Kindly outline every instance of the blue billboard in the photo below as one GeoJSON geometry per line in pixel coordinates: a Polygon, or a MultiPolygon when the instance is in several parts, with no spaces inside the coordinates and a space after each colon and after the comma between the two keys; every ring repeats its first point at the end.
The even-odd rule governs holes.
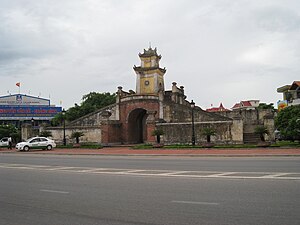
{"type": "Polygon", "coordinates": [[[0,106],[0,117],[2,120],[5,119],[15,119],[13,120],[20,119],[36,118],[43,119],[50,119],[54,117],[58,113],[62,112],[62,107],[40,106],[42,107],[36,106],[0,106]]]}

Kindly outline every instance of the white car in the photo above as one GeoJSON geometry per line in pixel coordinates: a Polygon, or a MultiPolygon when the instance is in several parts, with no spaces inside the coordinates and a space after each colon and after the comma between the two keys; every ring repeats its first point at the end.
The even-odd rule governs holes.
{"type": "Polygon", "coordinates": [[[16,149],[22,151],[29,151],[29,149],[45,149],[50,150],[55,147],[56,147],[56,143],[52,140],[48,138],[44,137],[33,137],[24,142],[21,142],[16,145],[16,149]]]}
{"type": "Polygon", "coordinates": [[[0,147],[8,147],[9,143],[8,141],[8,137],[3,137],[0,141],[0,147]]]}

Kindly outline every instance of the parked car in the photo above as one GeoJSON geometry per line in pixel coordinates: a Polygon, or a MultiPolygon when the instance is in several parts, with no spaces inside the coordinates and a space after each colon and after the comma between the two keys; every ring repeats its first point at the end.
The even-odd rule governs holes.
{"type": "Polygon", "coordinates": [[[55,147],[56,147],[56,143],[52,140],[48,138],[44,137],[34,137],[27,140],[28,141],[21,142],[16,145],[16,149],[22,151],[28,151],[31,149],[45,149],[50,150],[55,147]]]}
{"type": "Polygon", "coordinates": [[[9,144],[8,139],[10,138],[6,137],[3,137],[0,141],[0,147],[8,147],[9,144]]]}

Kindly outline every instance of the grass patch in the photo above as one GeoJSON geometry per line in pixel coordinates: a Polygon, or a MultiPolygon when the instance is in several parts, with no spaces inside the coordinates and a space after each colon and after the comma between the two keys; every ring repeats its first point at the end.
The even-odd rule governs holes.
{"type": "Polygon", "coordinates": [[[277,142],[271,145],[271,147],[300,147],[300,142],[296,141],[292,142],[293,141],[277,141],[277,142]]]}
{"type": "MultiPolygon", "coordinates": [[[[210,148],[215,149],[239,149],[254,148],[258,148],[257,144],[225,144],[223,145],[215,145],[212,147],[210,148]]],[[[194,145],[180,144],[176,144],[172,145],[165,145],[162,147],[160,148],[169,149],[198,149],[207,148],[204,146],[198,145],[192,146],[194,145]]],[[[284,141],[280,141],[270,145],[269,147],[295,147],[300,148],[300,143],[298,142],[284,141]]],[[[152,144],[139,144],[141,145],[136,145],[131,148],[135,149],[152,149],[154,148],[152,144]]]]}
{"type": "MultiPolygon", "coordinates": [[[[219,149],[228,148],[256,148],[256,145],[244,144],[245,145],[240,144],[238,145],[215,145],[209,148],[219,149]]],[[[168,146],[164,146],[164,148],[175,149],[189,148],[191,149],[198,148],[196,149],[203,148],[207,148],[206,146],[198,145],[192,146],[194,145],[166,145],[168,146]]]]}

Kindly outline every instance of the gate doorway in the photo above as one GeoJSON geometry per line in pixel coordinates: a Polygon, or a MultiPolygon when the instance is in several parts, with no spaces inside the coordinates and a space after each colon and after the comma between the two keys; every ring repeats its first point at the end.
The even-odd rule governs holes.
{"type": "Polygon", "coordinates": [[[147,112],[145,109],[139,108],[132,111],[131,111],[128,117],[128,142],[136,144],[137,143],[144,143],[144,142],[146,138],[146,120],[147,116],[146,113],[147,112]]]}

